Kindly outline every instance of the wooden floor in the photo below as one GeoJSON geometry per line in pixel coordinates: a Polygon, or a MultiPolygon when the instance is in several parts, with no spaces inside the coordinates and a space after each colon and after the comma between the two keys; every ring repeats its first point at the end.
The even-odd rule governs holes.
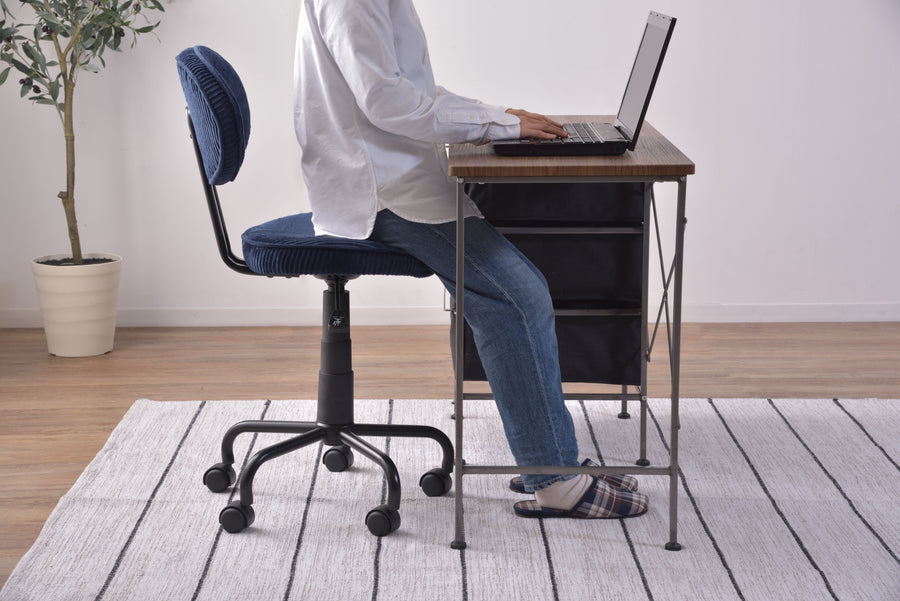
{"type": "MultiPolygon", "coordinates": [[[[42,330],[0,330],[0,515],[5,516],[0,536],[0,587],[35,539],[51,510],[99,449],[135,399],[182,400],[315,398],[319,332],[314,328],[276,328],[159,328],[119,329],[114,353],[94,358],[64,359],[47,355],[42,330]]],[[[856,398],[863,397],[896,398],[900,395],[900,323],[859,323],[851,324],[687,324],[683,330],[681,397],[856,398]]],[[[453,389],[447,327],[399,327],[354,327],[354,368],[358,398],[451,398],[453,389]]],[[[648,394],[652,397],[667,397],[670,392],[664,332],[660,332],[649,368],[648,394]]]]}

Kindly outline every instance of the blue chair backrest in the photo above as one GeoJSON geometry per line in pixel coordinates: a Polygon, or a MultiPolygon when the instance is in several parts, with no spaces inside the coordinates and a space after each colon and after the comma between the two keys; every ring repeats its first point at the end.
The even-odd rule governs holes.
{"type": "Polygon", "coordinates": [[[179,75],[202,158],[206,176],[210,184],[218,185],[233,181],[237,175],[243,162],[250,131],[250,113],[246,93],[238,75],[230,64],[216,52],[206,47],[198,45],[183,51],[176,58],[179,75]]]}

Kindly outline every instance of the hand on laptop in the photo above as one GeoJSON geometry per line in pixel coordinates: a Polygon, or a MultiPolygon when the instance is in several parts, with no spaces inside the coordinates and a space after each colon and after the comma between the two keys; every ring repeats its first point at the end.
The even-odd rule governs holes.
{"type": "Polygon", "coordinates": [[[519,117],[520,121],[520,139],[530,138],[553,139],[560,137],[567,137],[567,133],[561,124],[554,121],[543,115],[532,113],[519,109],[509,109],[505,112],[519,117]]]}

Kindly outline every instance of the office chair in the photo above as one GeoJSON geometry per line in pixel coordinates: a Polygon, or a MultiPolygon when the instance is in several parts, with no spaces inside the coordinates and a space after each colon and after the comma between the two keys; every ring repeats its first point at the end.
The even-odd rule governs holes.
{"type": "Polygon", "coordinates": [[[234,180],[242,164],[250,130],[250,114],[245,90],[236,72],[226,60],[209,48],[198,46],[181,51],[176,61],[188,108],[188,122],[220,255],[228,267],[242,274],[275,277],[316,276],[328,285],[323,295],[323,322],[316,422],[246,421],[233,425],[222,439],[222,461],[207,469],[202,481],[213,492],[225,491],[235,483],[233,443],[239,434],[261,432],[291,434],[295,435],[261,450],[250,458],[238,479],[239,499],[228,504],[219,514],[220,523],[227,532],[238,533],[252,524],[255,518],[252,487],[254,476],[263,463],[320,441],[329,447],[323,454],[323,463],[331,472],[341,472],[352,466],[354,450],[381,466],[387,483],[387,501],[368,512],[365,522],[372,535],[384,536],[400,527],[400,478],[392,459],[360,436],[387,436],[431,438],[443,448],[442,466],[425,472],[418,483],[427,496],[442,496],[450,490],[454,451],[446,434],[429,426],[384,424],[359,424],[354,421],[353,379],[351,352],[348,281],[360,275],[401,275],[425,278],[432,273],[426,266],[404,252],[377,242],[315,235],[310,213],[286,216],[248,229],[242,236],[243,259],[233,255],[216,187],[234,180]]]}

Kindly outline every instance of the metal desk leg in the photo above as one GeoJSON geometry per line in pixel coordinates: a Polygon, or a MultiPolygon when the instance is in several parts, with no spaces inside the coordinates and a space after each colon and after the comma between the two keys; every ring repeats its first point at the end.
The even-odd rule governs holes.
{"type": "Polygon", "coordinates": [[[669,500],[670,520],[670,537],[664,548],[675,551],[679,550],[683,547],[677,540],[677,510],[679,473],[678,464],[678,435],[680,427],[679,406],[681,325],[682,313],[682,282],[684,251],[684,232],[686,224],[685,212],[686,196],[686,177],[681,177],[678,181],[678,193],[676,223],[676,235],[675,250],[676,254],[673,308],[673,331],[671,355],[671,429],[670,438],[671,442],[670,461],[670,496],[669,500]]]}
{"type": "Polygon", "coordinates": [[[455,422],[455,464],[454,468],[455,480],[455,537],[451,544],[452,549],[462,549],[466,547],[464,526],[463,505],[463,459],[462,455],[464,410],[463,406],[464,348],[464,231],[464,180],[457,178],[457,218],[456,241],[456,273],[455,292],[456,316],[455,347],[456,351],[454,404],[456,417],[455,422]]]}
{"type": "Polygon", "coordinates": [[[641,278],[642,282],[641,303],[641,345],[640,368],[640,448],[639,457],[635,463],[640,466],[649,466],[650,462],[647,458],[647,373],[650,350],[649,333],[649,277],[651,225],[652,187],[654,183],[643,183],[643,196],[642,255],[642,267],[641,278]]]}

